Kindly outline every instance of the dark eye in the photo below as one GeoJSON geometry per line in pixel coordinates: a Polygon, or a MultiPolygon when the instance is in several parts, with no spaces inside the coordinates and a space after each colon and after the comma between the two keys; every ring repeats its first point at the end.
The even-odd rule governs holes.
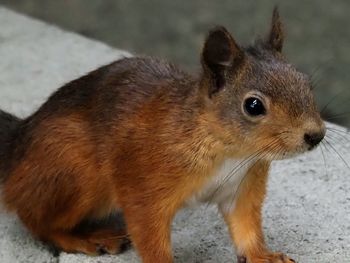
{"type": "Polygon", "coordinates": [[[244,103],[244,108],[247,114],[248,114],[255,117],[256,116],[264,115],[266,112],[264,105],[260,99],[254,97],[250,97],[246,99],[244,103]]]}

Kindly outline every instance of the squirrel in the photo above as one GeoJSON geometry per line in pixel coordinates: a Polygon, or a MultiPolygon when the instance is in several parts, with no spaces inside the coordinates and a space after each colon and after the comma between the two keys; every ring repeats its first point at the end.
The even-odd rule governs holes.
{"type": "Polygon", "coordinates": [[[240,46],[224,27],[218,26],[210,31],[205,41],[201,55],[201,71],[197,75],[187,73],[172,64],[154,58],[144,57],[125,58],[102,67],[61,87],[35,112],[22,120],[2,110],[0,117],[0,173],[2,188],[1,199],[8,211],[15,213],[34,237],[67,252],[95,255],[103,252],[114,254],[120,253],[128,242],[132,243],[143,263],[172,263],[171,224],[176,213],[186,205],[206,203],[216,204],[226,222],[239,262],[256,263],[290,263],[295,261],[282,253],[275,253],[268,250],[262,230],[262,209],[271,162],[304,153],[315,148],[325,136],[326,129],[313,97],[311,79],[290,64],[282,53],[284,38],[283,24],[276,8],[272,17],[272,24],[267,36],[248,46],[240,46]],[[93,227],[88,223],[101,221],[114,215],[123,216],[124,224],[97,224],[93,227]]]}

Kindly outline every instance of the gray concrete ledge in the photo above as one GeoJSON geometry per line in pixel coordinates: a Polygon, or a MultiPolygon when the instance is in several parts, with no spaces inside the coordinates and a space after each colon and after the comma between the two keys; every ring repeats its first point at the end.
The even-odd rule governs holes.
{"type": "MultiPolygon", "coordinates": [[[[309,263],[350,262],[350,170],[328,146],[328,151],[324,148],[326,165],[320,150],[293,160],[276,162],[272,170],[268,196],[264,214],[264,225],[268,243],[273,250],[286,252],[299,262],[309,263]]],[[[84,38],[75,34],[65,32],[57,28],[15,13],[0,7],[0,107],[21,116],[27,115],[40,105],[50,93],[66,82],[128,53],[113,49],[101,43],[84,38]]],[[[192,262],[221,263],[234,262],[234,254],[225,226],[215,208],[203,208],[193,210],[185,210],[179,213],[173,225],[173,245],[177,262],[188,263],[192,262]]],[[[55,259],[44,246],[32,239],[14,216],[0,211],[0,263],[42,263],[54,262],[69,263],[73,262],[86,263],[127,263],[139,262],[133,249],[122,256],[105,256],[93,258],[81,255],[71,255],[63,253],[55,259]]],[[[350,163],[350,137],[345,138],[333,133],[334,139],[330,140],[345,159],[350,163]]]]}

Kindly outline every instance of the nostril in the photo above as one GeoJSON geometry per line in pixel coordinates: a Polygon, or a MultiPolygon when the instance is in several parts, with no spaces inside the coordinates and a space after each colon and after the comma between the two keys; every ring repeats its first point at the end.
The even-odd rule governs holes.
{"type": "Polygon", "coordinates": [[[313,147],[317,146],[320,143],[324,137],[324,133],[305,133],[304,135],[304,139],[306,143],[313,147]]]}

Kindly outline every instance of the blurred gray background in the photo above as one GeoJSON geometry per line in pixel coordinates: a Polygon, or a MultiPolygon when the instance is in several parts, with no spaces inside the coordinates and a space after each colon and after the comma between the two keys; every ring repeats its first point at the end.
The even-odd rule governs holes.
{"type": "Polygon", "coordinates": [[[118,48],[125,49],[137,54],[144,54],[162,57],[176,63],[189,70],[194,71],[198,70],[199,64],[199,54],[203,40],[208,30],[214,25],[223,25],[227,27],[241,44],[250,44],[257,35],[263,36],[268,30],[273,7],[278,4],[287,32],[287,37],[284,51],[288,58],[299,68],[307,73],[311,74],[316,84],[315,92],[320,108],[327,106],[323,116],[331,121],[350,127],[350,29],[350,1],[344,0],[311,0],[277,1],[261,0],[257,1],[249,0],[230,0],[212,1],[196,0],[186,1],[164,0],[55,0],[0,0],[0,4],[29,15],[78,33],[88,37],[100,40],[118,48]]]}

